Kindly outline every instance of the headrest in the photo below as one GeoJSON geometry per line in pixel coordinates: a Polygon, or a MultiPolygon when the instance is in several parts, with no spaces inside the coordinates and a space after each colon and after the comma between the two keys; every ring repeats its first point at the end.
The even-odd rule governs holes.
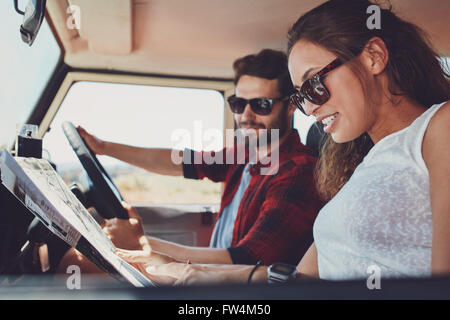
{"type": "Polygon", "coordinates": [[[326,134],[323,130],[323,124],[319,122],[315,122],[310,128],[307,135],[306,141],[306,145],[315,151],[315,152],[318,157],[321,147],[325,140],[326,134]]]}

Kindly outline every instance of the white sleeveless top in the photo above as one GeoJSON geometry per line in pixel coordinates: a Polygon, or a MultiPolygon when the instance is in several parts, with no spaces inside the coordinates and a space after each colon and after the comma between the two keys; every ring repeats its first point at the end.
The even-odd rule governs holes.
{"type": "Polygon", "coordinates": [[[432,220],[429,187],[429,174],[421,153],[424,134],[431,118],[445,102],[428,109],[409,126],[385,137],[375,144],[348,181],[329,203],[321,210],[314,224],[314,239],[318,254],[319,278],[331,280],[356,279],[366,278],[374,272],[367,267],[375,265],[381,269],[381,278],[416,277],[425,277],[431,275],[432,220]]]}

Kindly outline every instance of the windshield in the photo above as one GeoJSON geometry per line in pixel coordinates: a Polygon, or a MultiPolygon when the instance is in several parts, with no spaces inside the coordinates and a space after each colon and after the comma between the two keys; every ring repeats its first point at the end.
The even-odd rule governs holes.
{"type": "Polygon", "coordinates": [[[19,29],[24,17],[14,11],[13,0],[0,1],[0,19],[1,23],[0,36],[2,43],[2,49],[0,53],[0,109],[1,113],[0,120],[0,150],[11,146],[14,140],[17,125],[25,122],[31,113],[49,80],[57,64],[60,54],[60,49],[46,21],[44,21],[34,44],[31,48],[21,40],[19,29]]]}
{"type": "MultiPolygon", "coordinates": [[[[58,172],[67,184],[84,180],[80,164],[61,128],[63,121],[70,121],[106,140],[148,148],[172,148],[181,150],[188,148],[199,150],[222,150],[223,143],[225,103],[223,95],[215,90],[114,83],[91,82],[84,81],[76,83],[71,87],[52,122],[51,129],[45,136],[43,143],[44,150],[48,151],[46,156],[56,165],[58,172]]],[[[219,204],[222,186],[207,179],[200,181],[150,173],[107,156],[98,156],[99,160],[127,201],[134,203],[154,203],[165,204],[169,203],[190,204],[219,204]]]]}

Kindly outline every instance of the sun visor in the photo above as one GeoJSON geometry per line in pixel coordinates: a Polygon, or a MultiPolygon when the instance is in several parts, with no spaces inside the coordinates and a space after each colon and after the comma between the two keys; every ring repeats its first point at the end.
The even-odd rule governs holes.
{"type": "Polygon", "coordinates": [[[87,40],[90,51],[100,54],[113,55],[124,55],[129,54],[132,50],[132,5],[131,0],[69,0],[70,5],[80,8],[79,12],[80,16],[81,27],[79,31],[81,38],[87,40]]]}
{"type": "Polygon", "coordinates": [[[48,0],[47,9],[53,23],[64,46],[69,53],[76,53],[85,51],[89,51],[93,53],[105,55],[126,55],[132,52],[133,48],[132,25],[132,0],[48,0]]]}

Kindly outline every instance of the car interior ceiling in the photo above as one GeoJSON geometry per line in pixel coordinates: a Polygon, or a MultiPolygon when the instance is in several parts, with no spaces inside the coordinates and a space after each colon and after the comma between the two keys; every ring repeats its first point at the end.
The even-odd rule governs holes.
{"type": "MultiPolygon", "coordinates": [[[[293,0],[284,1],[282,6],[272,0],[251,0],[241,3],[237,12],[233,2],[214,0],[205,0],[188,3],[182,0],[170,1],[128,0],[111,2],[107,0],[90,1],[86,0],[54,1],[49,0],[47,6],[47,10],[56,34],[65,50],[65,63],[74,68],[87,69],[99,69],[168,75],[225,78],[232,79],[231,65],[236,56],[241,56],[259,49],[262,43],[280,50],[285,50],[285,33],[298,16],[322,2],[321,0],[309,0],[300,2],[293,0]],[[81,6],[81,31],[66,28],[68,4],[81,6]],[[267,29],[268,22],[265,12],[276,12],[276,16],[270,19],[270,33],[267,29]],[[243,21],[252,21],[252,29],[241,30],[243,21]],[[114,34],[114,41],[109,41],[109,34],[114,34]],[[99,16],[99,9],[107,7],[99,16]],[[185,30],[188,24],[190,30],[185,30]]],[[[419,0],[400,1],[392,0],[393,9],[401,12],[404,18],[417,23],[429,33],[432,41],[442,56],[450,56],[450,44],[447,38],[449,27],[445,22],[447,5],[445,1],[433,0],[426,2],[419,0]]]]}

